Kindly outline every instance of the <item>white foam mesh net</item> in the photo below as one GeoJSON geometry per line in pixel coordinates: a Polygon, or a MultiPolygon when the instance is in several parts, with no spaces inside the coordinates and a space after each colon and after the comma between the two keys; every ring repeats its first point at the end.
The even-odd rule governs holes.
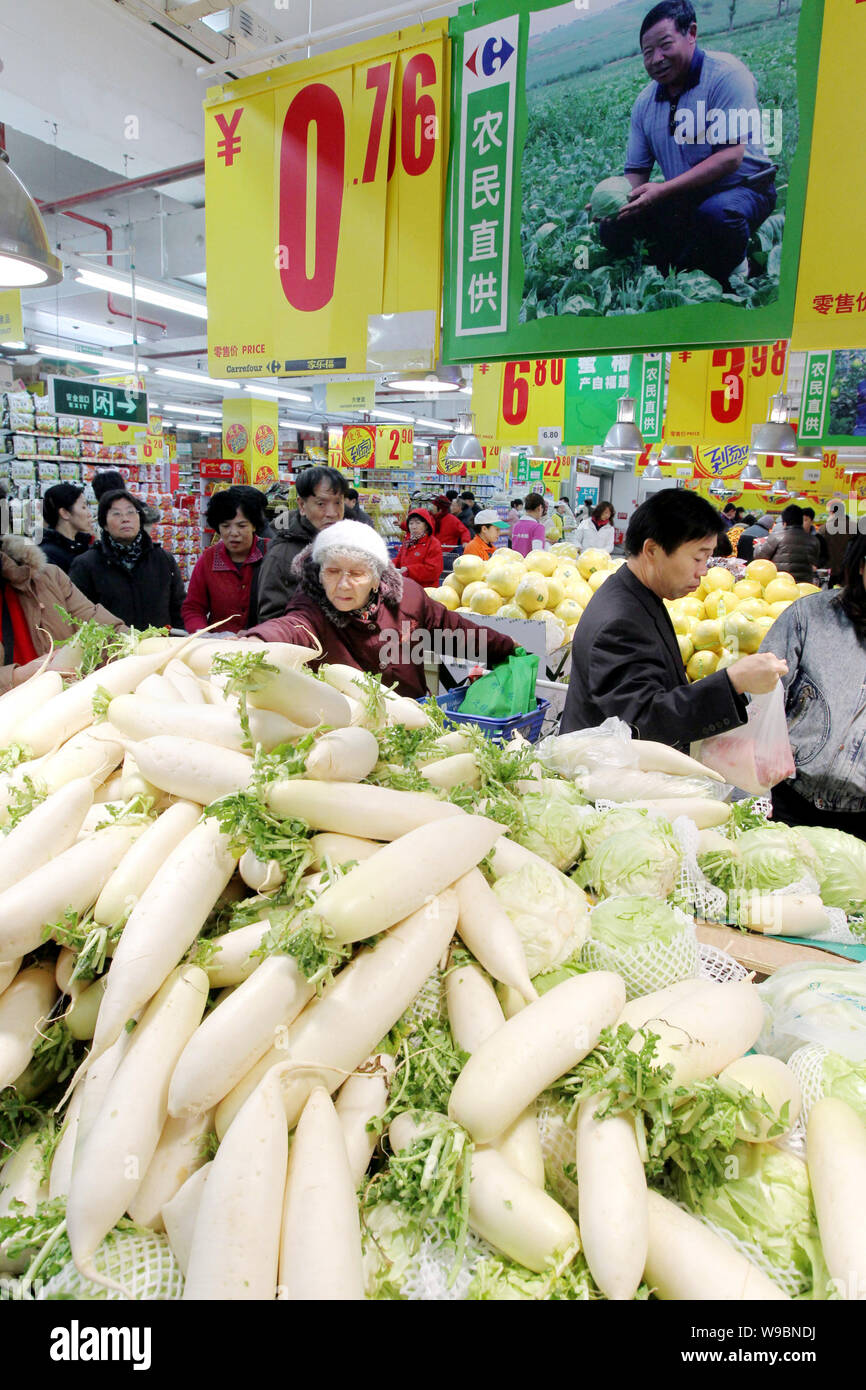
{"type": "Polygon", "coordinates": [[[673,822],[674,832],[682,853],[682,861],[679,879],[675,893],[677,901],[707,921],[722,922],[727,921],[727,896],[724,891],[714,886],[700,869],[697,858],[697,851],[699,831],[693,820],[682,815],[673,822]]]}
{"type": "Polygon", "coordinates": [[[816,1102],[824,1097],[823,1067],[824,1061],[828,1054],[828,1049],[819,1044],[811,1043],[798,1048],[791,1055],[787,1063],[796,1077],[801,1090],[802,1102],[801,1119],[806,1121],[812,1108],[816,1102]]]}
{"type": "Polygon", "coordinates": [[[581,959],[595,969],[612,971],[619,974],[625,983],[628,1000],[698,974],[698,944],[693,920],[676,908],[674,910],[681,921],[682,929],[669,943],[646,944],[627,949],[618,948],[590,938],[583,947],[581,959]]]}
{"type": "MultiPolygon", "coordinates": [[[[115,1230],[110,1233],[96,1251],[93,1262],[97,1271],[127,1289],[130,1299],[146,1301],[169,1301],[182,1299],[184,1282],[183,1276],[165,1234],[153,1232],[115,1230]]],[[[122,1295],[115,1290],[105,1288],[82,1276],[71,1261],[41,1287],[38,1297],[42,1300],[66,1298],[80,1300],[122,1300],[122,1295]]]]}

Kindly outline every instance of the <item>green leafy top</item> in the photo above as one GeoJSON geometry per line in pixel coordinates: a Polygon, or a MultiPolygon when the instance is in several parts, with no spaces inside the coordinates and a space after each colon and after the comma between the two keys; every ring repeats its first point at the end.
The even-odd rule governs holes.
{"type": "Polygon", "coordinates": [[[267,652],[243,652],[235,654],[217,654],[211,665],[211,675],[227,675],[226,693],[239,696],[239,714],[244,737],[244,746],[252,749],[255,745],[250,728],[247,696],[267,685],[274,675],[279,674],[279,668],[267,661],[267,652]]]}
{"type": "Polygon", "coordinates": [[[755,796],[732,803],[731,813],[727,826],[730,835],[735,838],[748,830],[765,826],[770,823],[767,817],[759,808],[755,796]]]}
{"type": "Polygon", "coordinates": [[[35,807],[43,802],[49,795],[47,785],[28,775],[23,778],[23,783],[10,789],[8,795],[6,833],[16,827],[35,807]]]}
{"type": "Polygon", "coordinates": [[[29,760],[32,756],[32,750],[25,745],[18,743],[11,743],[0,751],[0,775],[10,772],[22,762],[29,760]]]}

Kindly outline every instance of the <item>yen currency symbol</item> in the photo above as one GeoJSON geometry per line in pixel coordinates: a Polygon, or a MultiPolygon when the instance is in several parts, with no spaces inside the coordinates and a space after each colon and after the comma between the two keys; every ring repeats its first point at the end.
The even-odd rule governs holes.
{"type": "Polygon", "coordinates": [[[227,168],[233,164],[235,155],[240,154],[241,140],[235,133],[244,109],[239,107],[233,113],[230,121],[220,113],[215,113],[215,118],[224,138],[218,141],[217,150],[218,157],[224,159],[227,168]]]}

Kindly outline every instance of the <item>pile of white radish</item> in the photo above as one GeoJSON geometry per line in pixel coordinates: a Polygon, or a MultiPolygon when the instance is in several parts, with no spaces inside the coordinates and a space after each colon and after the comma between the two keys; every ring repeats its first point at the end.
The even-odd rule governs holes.
{"type": "MultiPolygon", "coordinates": [[[[529,863],[562,880],[561,872],[511,840],[493,814],[468,813],[444,796],[454,786],[479,785],[481,770],[463,733],[442,736],[422,764],[430,791],[398,791],[370,782],[387,729],[429,726],[423,707],[387,691],[371,701],[369,683],[350,667],[304,670],[313,652],[283,644],[231,643],[230,652],[262,652],[273,670],[240,699],[210,666],[228,644],[149,638],[138,650],[68,688],[47,672],[0,699],[0,739],[32,752],[0,780],[0,1088],[21,1086],[47,1028],[61,1016],[81,1055],[60,1109],[61,1136],[46,1168],[40,1129],[33,1130],[0,1170],[0,1216],[65,1198],[65,1239],[79,1276],[123,1297],[130,1287],[100,1263],[104,1242],[125,1217],[159,1236],[184,1276],[186,1299],[354,1300],[377,1296],[384,1258],[376,1233],[390,1209],[367,1204],[370,1182],[418,1162],[432,1182],[442,1154],[453,1154],[465,1223],[477,1246],[529,1276],[558,1280],[583,1261],[601,1297],[632,1300],[644,1284],[660,1299],[782,1299],[785,1291],[719,1234],[648,1185],[636,1123],[625,1114],[605,1115],[598,1095],[575,1105],[570,1142],[580,1201],[569,1208],[547,1182],[538,1103],[623,1022],[635,1030],[632,1047],[657,1038],[656,1064],[672,1067],[671,1089],[715,1078],[795,1125],[801,1102],[794,1074],[776,1058],[747,1056],[762,1028],[762,1004],[752,983],[690,979],[627,1002],[623,979],[611,970],[571,974],[539,995],[517,927],[490,885],[529,863]],[[438,981],[437,1019],[461,1057],[449,1087],[429,1106],[403,1100],[412,1017],[428,1016],[431,980],[438,981]],[[263,858],[213,812],[221,801],[253,807],[279,833],[308,836],[295,897],[286,897],[286,859],[263,858]],[[313,974],[303,952],[285,949],[307,931],[329,955],[328,969],[313,974]],[[249,909],[243,926],[213,929],[217,911],[239,900],[249,909]],[[261,758],[278,746],[292,771],[260,781],[261,758]]],[[[866,1280],[866,1129],[842,1101],[826,1100],[809,1117],[808,1160],[822,1242],[833,1278],[866,1280]]],[[[690,760],[646,750],[636,776],[694,774],[690,760]]],[[[0,1269],[21,1275],[45,1256],[10,1259],[0,1243],[0,1269]]],[[[770,1117],[738,1137],[764,1143],[777,1132],[770,1117]]]]}

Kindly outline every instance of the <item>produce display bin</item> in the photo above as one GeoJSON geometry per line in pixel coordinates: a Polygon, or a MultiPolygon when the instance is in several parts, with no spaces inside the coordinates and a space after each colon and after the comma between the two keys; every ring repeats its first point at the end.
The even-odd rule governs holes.
{"type": "Polygon", "coordinates": [[[549,701],[539,699],[536,710],[504,719],[484,718],[469,714],[461,714],[458,708],[466,693],[465,687],[457,687],[436,697],[436,701],[447,714],[449,721],[456,724],[467,723],[476,724],[488,738],[496,742],[507,742],[514,733],[520,733],[528,742],[537,742],[549,708],[549,701]]]}

